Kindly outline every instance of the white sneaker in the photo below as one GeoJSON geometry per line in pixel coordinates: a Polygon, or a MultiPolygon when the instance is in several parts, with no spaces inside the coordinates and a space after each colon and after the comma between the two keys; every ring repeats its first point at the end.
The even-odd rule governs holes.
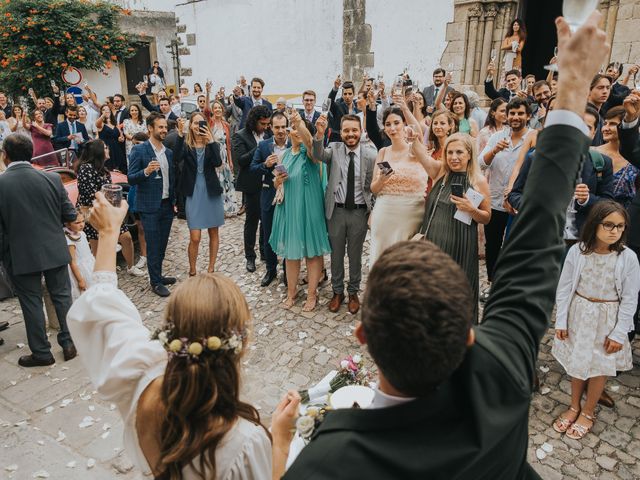
{"type": "Polygon", "coordinates": [[[134,265],[139,269],[143,269],[146,267],[147,263],[147,258],[144,256],[140,256],[138,262],[134,265]]]}
{"type": "Polygon", "coordinates": [[[133,276],[140,277],[145,276],[146,272],[142,270],[138,267],[135,265],[127,269],[127,273],[133,276]]]}

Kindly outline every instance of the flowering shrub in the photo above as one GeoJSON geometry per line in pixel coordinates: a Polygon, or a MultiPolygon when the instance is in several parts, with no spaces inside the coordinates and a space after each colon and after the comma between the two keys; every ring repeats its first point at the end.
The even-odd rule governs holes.
{"type": "Polygon", "coordinates": [[[129,15],[129,11],[103,1],[75,0],[2,0],[0,6],[0,88],[11,95],[24,95],[30,86],[42,94],[50,91],[49,83],[52,79],[61,84],[61,72],[69,66],[105,72],[113,65],[135,54],[138,46],[136,40],[119,29],[117,22],[119,15],[129,15]]]}

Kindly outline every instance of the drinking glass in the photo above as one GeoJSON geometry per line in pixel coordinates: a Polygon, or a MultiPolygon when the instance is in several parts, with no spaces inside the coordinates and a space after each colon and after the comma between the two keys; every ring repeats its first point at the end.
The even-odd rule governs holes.
{"type": "Polygon", "coordinates": [[[635,74],[634,79],[635,88],[636,90],[640,90],[640,71],[635,74]]]}
{"type": "Polygon", "coordinates": [[[330,111],[331,103],[331,99],[327,98],[323,103],[321,107],[321,111],[322,115],[328,116],[328,115],[330,111]]]}
{"type": "Polygon", "coordinates": [[[598,0],[563,0],[563,16],[569,25],[572,32],[575,32],[587,19],[592,12],[597,9],[598,0]]]}
{"type": "Polygon", "coordinates": [[[114,184],[106,184],[101,187],[101,191],[105,197],[105,199],[115,207],[120,207],[122,199],[122,186],[114,184]]]}
{"type": "Polygon", "coordinates": [[[146,85],[147,84],[149,83],[149,79],[148,75],[143,75],[143,81],[146,85]]]}
{"type": "Polygon", "coordinates": [[[398,76],[395,80],[393,85],[392,94],[395,95],[402,95],[402,92],[404,81],[402,76],[398,76]]]}
{"type": "Polygon", "coordinates": [[[554,58],[556,58],[556,63],[544,66],[544,69],[554,72],[558,72],[557,57],[558,53],[558,49],[557,45],[554,49],[554,58]]]}
{"type": "MultiPolygon", "coordinates": [[[[161,168],[159,168],[155,173],[155,179],[162,179],[161,172],[161,168]]],[[[158,161],[156,157],[154,157],[149,161],[151,162],[156,161],[156,162],[158,161]]]]}
{"type": "Polygon", "coordinates": [[[495,48],[491,50],[491,52],[490,57],[492,62],[496,62],[495,61],[497,58],[497,50],[495,48]]]}

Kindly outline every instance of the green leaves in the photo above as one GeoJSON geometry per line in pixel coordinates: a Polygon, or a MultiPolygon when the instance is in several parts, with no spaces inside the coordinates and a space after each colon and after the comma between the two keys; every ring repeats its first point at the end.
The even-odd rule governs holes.
{"type": "Polygon", "coordinates": [[[88,0],[28,0],[14,1],[4,0],[0,5],[0,89],[14,96],[25,95],[31,86],[39,96],[51,95],[50,79],[60,82],[60,76],[64,68],[70,66],[104,72],[112,66],[135,54],[138,47],[137,39],[121,31],[118,25],[118,18],[122,15],[129,15],[130,11],[102,1],[93,2],[88,0]]]}

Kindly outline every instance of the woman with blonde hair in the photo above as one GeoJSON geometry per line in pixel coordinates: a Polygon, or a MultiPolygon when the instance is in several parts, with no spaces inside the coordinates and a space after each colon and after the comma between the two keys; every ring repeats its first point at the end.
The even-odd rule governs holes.
{"type": "Polygon", "coordinates": [[[180,190],[186,197],[185,209],[187,222],[190,232],[190,240],[188,248],[189,266],[189,275],[193,277],[197,273],[196,264],[202,229],[207,229],[209,236],[209,253],[208,272],[214,272],[219,246],[219,227],[224,225],[224,208],[222,196],[222,188],[219,181],[216,169],[222,165],[222,159],[220,151],[221,146],[213,138],[212,133],[202,113],[196,112],[191,115],[186,141],[184,137],[184,119],[178,119],[178,138],[174,149],[175,161],[182,171],[180,179],[180,190]]]}
{"type": "Polygon", "coordinates": [[[259,414],[253,406],[240,401],[241,361],[248,347],[248,333],[251,323],[249,308],[240,290],[230,279],[218,274],[207,274],[188,279],[175,289],[167,305],[163,326],[151,337],[134,305],[117,286],[115,247],[121,222],[129,209],[125,201],[119,208],[112,207],[99,192],[90,219],[100,234],[92,285],[74,304],[68,315],[69,326],[84,365],[101,398],[116,405],[124,421],[124,438],[127,454],[146,477],[165,480],[226,479],[271,479],[271,451],[270,436],[260,422],[259,414]]]}
{"type": "Polygon", "coordinates": [[[477,324],[479,285],[478,244],[478,224],[488,224],[491,215],[489,184],[480,171],[476,157],[475,140],[467,134],[457,133],[448,137],[444,145],[443,161],[434,160],[430,155],[418,157],[435,183],[428,197],[420,231],[426,239],[434,243],[455,260],[466,273],[474,296],[475,320],[477,324]],[[467,195],[468,189],[472,189],[483,197],[479,205],[475,206],[467,195]],[[468,215],[469,223],[453,218],[459,211],[468,215]]]}

